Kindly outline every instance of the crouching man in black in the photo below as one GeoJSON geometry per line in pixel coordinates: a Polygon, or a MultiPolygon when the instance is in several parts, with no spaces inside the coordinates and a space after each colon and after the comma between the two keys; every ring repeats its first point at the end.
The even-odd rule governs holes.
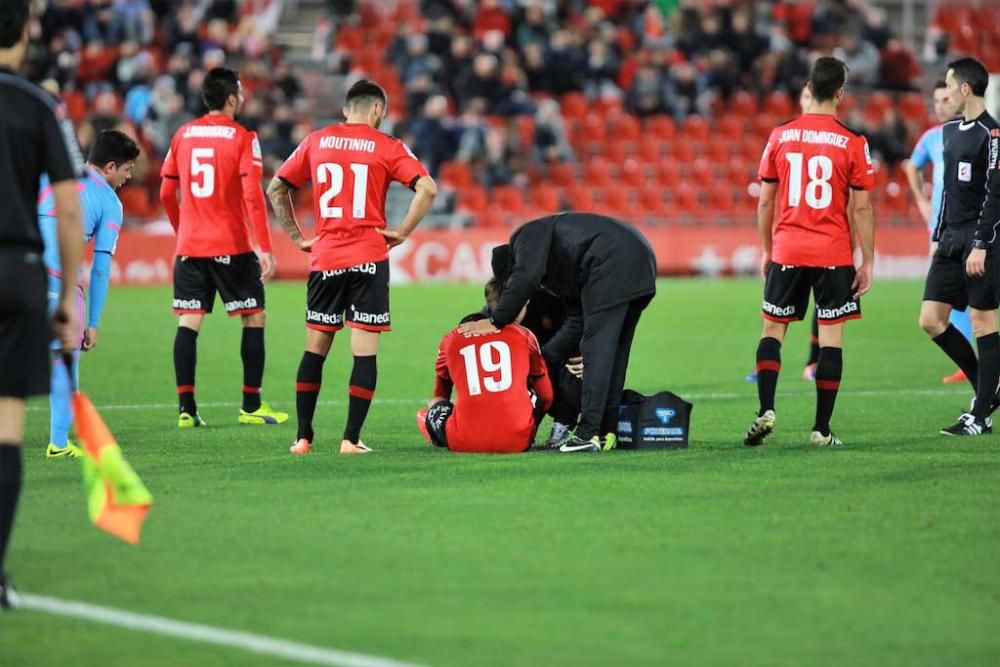
{"type": "Polygon", "coordinates": [[[579,341],[580,352],[586,367],[582,380],[580,422],[573,436],[565,440],[558,450],[564,452],[597,452],[614,447],[619,403],[624,384],[633,337],[642,312],[655,294],[656,259],[648,241],[635,229],[615,219],[594,214],[570,212],[529,221],[513,233],[508,246],[500,246],[494,254],[494,275],[503,287],[500,301],[489,319],[462,325],[460,332],[467,336],[488,334],[513,322],[520,311],[540,289],[561,297],[569,311],[579,313],[582,332],[579,341]]]}

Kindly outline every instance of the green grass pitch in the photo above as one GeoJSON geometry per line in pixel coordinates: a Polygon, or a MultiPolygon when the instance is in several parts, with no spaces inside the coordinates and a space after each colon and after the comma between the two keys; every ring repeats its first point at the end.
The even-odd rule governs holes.
{"type": "MultiPolygon", "coordinates": [[[[82,381],[156,499],[139,548],[129,547],[88,526],[77,464],[43,459],[48,417],[45,401],[31,404],[25,490],[8,565],[21,590],[319,645],[434,665],[987,665],[1000,659],[1000,441],[997,436],[958,441],[935,434],[968,404],[968,387],[943,387],[939,380],[954,369],[916,325],[920,284],[879,282],[864,303],[865,320],[847,325],[844,381],[833,426],[848,445],[836,452],[807,446],[814,405],[813,386],[799,378],[807,349],[807,325],[794,325],[784,348],[776,434],[759,450],[744,449],[740,440],[756,405],[755,389],[742,378],[751,369],[759,326],[759,282],[666,280],[640,325],[627,384],[644,392],[668,388],[693,400],[692,446],[686,451],[578,455],[462,456],[434,450],[421,441],[412,416],[432,389],[432,364],[440,335],[481,302],[478,286],[429,286],[393,288],[394,331],[383,338],[377,395],[364,436],[376,455],[346,458],[334,453],[343,424],[350,355],[341,338],[326,368],[314,454],[299,459],[286,453],[296,427],[248,427],[235,424],[240,387],[239,325],[218,313],[208,319],[199,340],[198,397],[208,430],[176,430],[171,352],[174,327],[167,288],[113,289],[98,350],[85,356],[82,381]]],[[[0,665],[42,665],[272,665],[285,663],[247,653],[24,611],[0,616],[0,665]]],[[[302,349],[304,285],[289,283],[269,287],[265,399],[294,414],[294,376],[302,349]]]]}

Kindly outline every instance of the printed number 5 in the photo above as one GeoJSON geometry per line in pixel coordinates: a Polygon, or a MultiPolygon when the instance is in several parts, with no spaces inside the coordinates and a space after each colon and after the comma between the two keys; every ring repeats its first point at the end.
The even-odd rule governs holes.
{"type": "Polygon", "coordinates": [[[197,198],[210,198],[215,192],[215,171],[213,162],[215,155],[214,148],[194,148],[191,152],[191,177],[200,177],[200,182],[192,180],[191,185],[191,194],[197,198]],[[202,160],[209,160],[203,163],[202,160]]]}

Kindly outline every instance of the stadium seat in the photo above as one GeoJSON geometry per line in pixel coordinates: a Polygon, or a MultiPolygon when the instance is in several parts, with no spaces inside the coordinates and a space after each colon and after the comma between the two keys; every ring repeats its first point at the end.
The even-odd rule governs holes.
{"type": "Polygon", "coordinates": [[[731,114],[727,114],[718,119],[717,126],[719,136],[714,138],[723,138],[730,141],[737,141],[742,139],[745,132],[745,127],[744,116],[739,116],[731,114]]]}
{"type": "Polygon", "coordinates": [[[609,138],[613,141],[619,142],[623,141],[628,142],[633,142],[640,139],[642,133],[641,126],[637,118],[631,114],[621,113],[610,118],[608,122],[610,126],[609,138]]]}
{"type": "Polygon", "coordinates": [[[636,208],[634,204],[636,197],[632,189],[615,185],[603,189],[602,202],[598,209],[611,215],[621,217],[630,217],[630,214],[635,212],[636,208]]]}
{"type": "Polygon", "coordinates": [[[595,208],[595,198],[593,188],[588,185],[578,185],[566,190],[565,194],[572,210],[581,211],[593,211],[595,208]]]}
{"type": "Polygon", "coordinates": [[[460,190],[470,187],[475,184],[475,178],[470,165],[464,162],[445,162],[440,165],[438,175],[443,184],[451,185],[460,190]]]}
{"type": "Polygon", "coordinates": [[[611,182],[611,171],[609,162],[602,158],[595,158],[588,161],[585,167],[584,175],[584,179],[586,183],[592,186],[602,188],[607,187],[611,182]]]}
{"type": "Polygon", "coordinates": [[[750,93],[746,91],[738,91],[730,97],[728,106],[729,112],[733,117],[740,118],[750,118],[757,114],[757,102],[755,97],[750,93]]]}
{"type": "Polygon", "coordinates": [[[715,169],[712,162],[705,158],[698,158],[687,166],[687,178],[684,180],[694,183],[697,187],[706,188],[711,188],[718,185],[716,181],[715,169]]]}
{"type": "Polygon", "coordinates": [[[549,165],[550,178],[552,182],[559,187],[570,187],[576,184],[577,179],[574,165],[567,162],[554,162],[549,165]]]}
{"type": "Polygon", "coordinates": [[[561,99],[561,109],[563,116],[569,119],[580,119],[587,115],[590,111],[590,105],[584,93],[570,92],[563,95],[561,99]]]}
{"type": "Polygon", "coordinates": [[[640,208],[646,215],[659,216],[663,216],[667,210],[667,203],[664,196],[664,192],[663,188],[657,185],[648,185],[640,189],[639,194],[639,204],[640,208]]]}
{"type": "Polygon", "coordinates": [[[680,182],[680,171],[675,161],[671,159],[664,159],[657,167],[656,172],[656,182],[663,188],[672,188],[677,187],[680,182]]]}
{"type": "Polygon", "coordinates": [[[676,134],[676,125],[672,117],[665,115],[656,115],[648,118],[646,122],[646,127],[647,133],[651,134],[662,140],[667,141],[673,140],[676,134]]]}
{"type": "Polygon", "coordinates": [[[922,123],[926,118],[928,114],[928,105],[923,95],[919,93],[905,93],[900,96],[897,107],[905,120],[922,123]]]}
{"type": "Polygon", "coordinates": [[[711,131],[709,124],[704,118],[698,115],[690,115],[684,121],[682,129],[684,134],[687,138],[699,141],[704,141],[709,138],[711,131]]]}
{"type": "Polygon", "coordinates": [[[779,117],[783,119],[789,119],[794,113],[794,106],[791,97],[787,92],[781,91],[776,91],[769,94],[765,100],[764,109],[765,112],[779,117]]]}
{"type": "Polygon", "coordinates": [[[561,201],[558,189],[551,185],[545,184],[539,184],[530,189],[530,202],[531,206],[547,213],[553,213],[562,209],[561,201]]]}
{"type": "Polygon", "coordinates": [[[508,226],[508,215],[504,212],[495,208],[488,208],[478,216],[478,225],[487,228],[499,228],[508,226]]]}
{"type": "Polygon", "coordinates": [[[733,146],[732,139],[721,136],[714,136],[708,141],[707,152],[708,159],[717,163],[725,163],[733,152],[733,146]]]}
{"type": "Polygon", "coordinates": [[[661,141],[657,136],[646,137],[637,144],[637,157],[640,162],[655,168],[659,163],[662,157],[661,145],[661,141]]]}
{"type": "Polygon", "coordinates": [[[505,212],[516,215],[522,213],[525,209],[525,203],[523,195],[520,189],[514,186],[498,186],[493,189],[492,196],[493,203],[505,212]]]}
{"type": "Polygon", "coordinates": [[[459,211],[475,213],[481,213],[488,209],[488,197],[485,189],[477,186],[472,186],[461,190],[457,192],[457,202],[456,206],[459,211]]]}
{"type": "Polygon", "coordinates": [[[636,158],[629,158],[620,163],[619,172],[619,180],[625,184],[632,187],[640,187],[645,183],[646,179],[645,171],[641,163],[636,158]]]}
{"type": "Polygon", "coordinates": [[[694,160],[697,154],[702,147],[697,141],[684,135],[680,135],[674,142],[667,144],[669,151],[673,158],[683,163],[689,163],[694,160]]]}
{"type": "Polygon", "coordinates": [[[633,147],[630,143],[619,141],[615,138],[609,137],[599,148],[598,154],[609,162],[614,165],[621,165],[629,156],[633,147]]]}

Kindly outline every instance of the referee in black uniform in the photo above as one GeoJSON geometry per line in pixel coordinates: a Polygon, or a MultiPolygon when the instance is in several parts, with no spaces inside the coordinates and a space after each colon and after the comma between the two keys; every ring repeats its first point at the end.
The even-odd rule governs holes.
{"type": "Polygon", "coordinates": [[[969,411],[961,414],[956,423],[941,430],[943,435],[974,436],[992,432],[991,416],[997,405],[997,388],[1000,381],[1000,337],[997,332],[997,311],[1000,306],[1000,263],[998,233],[1000,226],[1000,175],[997,171],[1000,148],[1000,124],[985,111],[984,96],[988,82],[988,72],[982,63],[972,58],[963,58],[950,63],[946,78],[947,91],[962,117],[943,125],[944,161],[944,193],[933,240],[937,245],[927,278],[920,316],[920,325],[956,364],[964,371],[976,389],[976,397],[969,411]],[[979,354],[978,361],[972,346],[948,320],[952,308],[963,310],[967,305],[969,309],[979,354]]]}
{"type": "Polygon", "coordinates": [[[640,316],[655,294],[656,260],[650,244],[640,232],[616,219],[591,213],[567,212],[527,222],[511,235],[509,246],[498,246],[493,257],[494,276],[503,285],[501,298],[490,319],[463,324],[459,330],[466,335],[484,335],[510,324],[533,295],[542,287],[560,297],[582,315],[582,332],[579,344],[585,367],[583,375],[580,422],[573,436],[560,445],[561,452],[597,452],[615,447],[619,405],[634,335],[640,316]]]}
{"type": "Polygon", "coordinates": [[[47,277],[42,261],[43,244],[38,227],[36,211],[40,176],[49,173],[57,208],[59,245],[64,275],[76,275],[82,254],[81,214],[75,179],[82,175],[83,162],[70,124],[48,94],[14,74],[23,61],[28,42],[29,0],[1,0],[0,5],[0,389],[0,609],[15,607],[16,597],[5,572],[4,565],[22,480],[21,443],[23,439],[26,397],[49,393],[49,342],[53,334],[67,347],[72,346],[77,318],[73,293],[74,280],[62,280],[62,291],[52,330],[47,317],[47,277]]]}

